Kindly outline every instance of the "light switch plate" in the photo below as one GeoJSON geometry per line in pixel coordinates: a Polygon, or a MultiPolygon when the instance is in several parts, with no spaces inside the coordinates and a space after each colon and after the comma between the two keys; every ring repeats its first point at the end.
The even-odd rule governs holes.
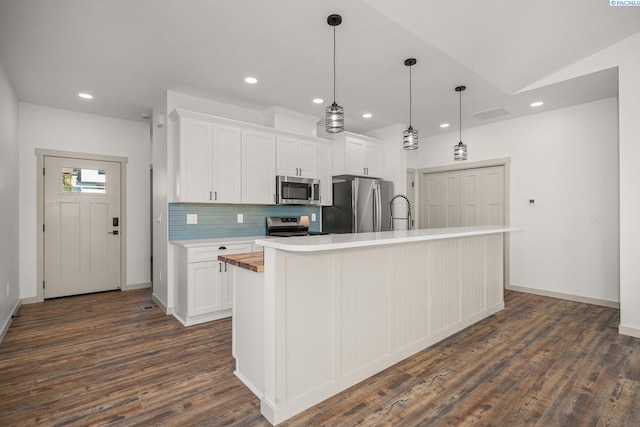
{"type": "Polygon", "coordinates": [[[237,216],[237,223],[243,223],[243,215],[242,213],[238,213],[237,216]]]}
{"type": "Polygon", "coordinates": [[[315,223],[316,219],[316,215],[317,214],[313,213],[311,215],[311,221],[314,221],[315,223]]]}
{"type": "Polygon", "coordinates": [[[187,214],[186,219],[187,224],[197,224],[197,214],[187,214]]]}

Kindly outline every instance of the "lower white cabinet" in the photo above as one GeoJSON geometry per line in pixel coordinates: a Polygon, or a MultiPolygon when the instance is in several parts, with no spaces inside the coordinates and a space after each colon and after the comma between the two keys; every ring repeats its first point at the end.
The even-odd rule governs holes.
{"type": "Polygon", "coordinates": [[[225,262],[218,261],[218,256],[224,254],[252,252],[252,243],[239,243],[237,244],[218,244],[210,246],[179,248],[177,271],[178,275],[174,315],[183,325],[187,326],[232,316],[233,294],[232,276],[225,262]]]}

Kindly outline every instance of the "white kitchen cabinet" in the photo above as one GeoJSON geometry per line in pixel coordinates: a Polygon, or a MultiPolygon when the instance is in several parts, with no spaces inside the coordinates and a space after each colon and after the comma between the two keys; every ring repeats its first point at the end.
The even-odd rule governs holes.
{"type": "Polygon", "coordinates": [[[382,152],[382,141],[345,132],[339,137],[334,140],[333,149],[333,175],[352,175],[375,178],[382,178],[382,163],[383,159],[382,152]]]}
{"type": "Polygon", "coordinates": [[[252,130],[242,129],[242,203],[251,204],[275,204],[276,200],[276,138],[274,134],[252,130]]]}
{"type": "Polygon", "coordinates": [[[178,249],[178,287],[176,293],[176,303],[174,315],[183,325],[187,326],[231,316],[233,300],[233,287],[232,276],[226,264],[218,260],[218,255],[251,252],[253,244],[248,243],[227,244],[182,248],[178,249]]]}
{"type": "Polygon", "coordinates": [[[220,125],[205,121],[186,117],[179,117],[180,174],[179,186],[177,190],[179,202],[196,202],[241,203],[241,128],[220,125]]]}
{"type": "Polygon", "coordinates": [[[277,175],[291,176],[314,179],[318,178],[317,151],[317,143],[292,137],[277,135],[277,175]]]}
{"type": "Polygon", "coordinates": [[[332,179],[333,172],[332,163],[332,147],[330,144],[320,143],[317,146],[317,151],[318,177],[320,180],[320,201],[322,206],[330,206],[333,204],[332,179]]]}

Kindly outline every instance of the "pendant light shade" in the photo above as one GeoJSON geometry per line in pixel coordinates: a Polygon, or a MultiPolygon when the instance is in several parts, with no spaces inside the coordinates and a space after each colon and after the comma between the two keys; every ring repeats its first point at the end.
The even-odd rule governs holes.
{"type": "Polygon", "coordinates": [[[335,102],[336,76],[336,50],[335,27],[341,24],[342,20],[341,15],[333,14],[327,18],[327,24],[333,27],[333,104],[325,109],[325,129],[327,133],[338,133],[344,131],[344,109],[335,102]]]}
{"type": "Polygon", "coordinates": [[[454,161],[462,161],[467,160],[467,145],[462,142],[462,132],[461,109],[461,98],[462,92],[467,88],[464,86],[459,86],[455,88],[455,92],[459,92],[460,96],[459,109],[460,131],[459,129],[460,136],[460,140],[458,144],[454,145],[454,161]]]}
{"type": "Polygon", "coordinates": [[[412,82],[411,67],[417,63],[417,60],[414,58],[409,58],[404,61],[405,66],[409,66],[409,100],[410,98],[409,107],[409,126],[403,133],[403,148],[406,150],[414,150],[418,148],[418,130],[413,128],[411,123],[412,115],[412,82]]]}

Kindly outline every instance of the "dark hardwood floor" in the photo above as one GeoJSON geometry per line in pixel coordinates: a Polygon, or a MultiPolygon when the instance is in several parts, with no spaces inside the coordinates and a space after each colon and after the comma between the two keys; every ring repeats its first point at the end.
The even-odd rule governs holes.
{"type": "MultiPolygon", "coordinates": [[[[640,426],[640,340],[617,334],[619,310],[513,292],[505,292],[506,309],[281,424],[289,426],[424,426],[428,425],[527,426],[640,426]]],[[[231,355],[231,321],[227,319],[186,328],[153,305],[148,290],[78,296],[22,306],[0,346],[0,425],[145,425],[268,426],[268,422],[260,415],[258,399],[233,375],[234,361],[231,355]]]]}

